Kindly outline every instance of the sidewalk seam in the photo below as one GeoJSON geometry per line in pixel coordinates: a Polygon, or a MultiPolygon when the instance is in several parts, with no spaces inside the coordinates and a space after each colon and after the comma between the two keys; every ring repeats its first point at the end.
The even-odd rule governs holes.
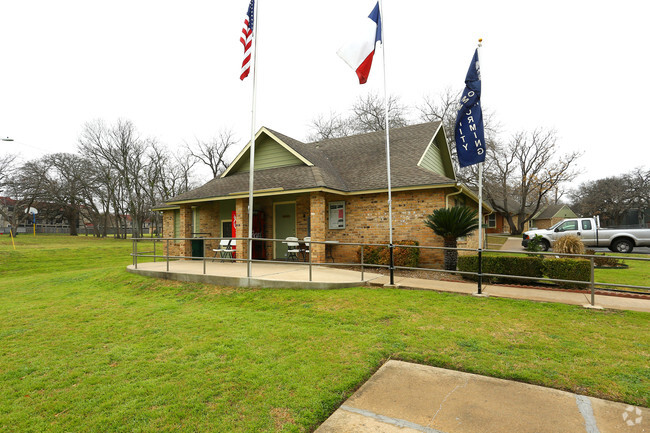
{"type": "Polygon", "coordinates": [[[598,429],[596,420],[594,416],[593,409],[591,404],[591,400],[586,396],[575,394],[576,402],[579,410],[584,419],[587,433],[600,433],[599,429],[598,429]]]}
{"type": "Polygon", "coordinates": [[[345,405],[341,405],[339,409],[367,417],[388,424],[403,428],[408,428],[426,433],[446,433],[441,431],[424,426],[405,420],[389,417],[365,410],[345,405]]]}

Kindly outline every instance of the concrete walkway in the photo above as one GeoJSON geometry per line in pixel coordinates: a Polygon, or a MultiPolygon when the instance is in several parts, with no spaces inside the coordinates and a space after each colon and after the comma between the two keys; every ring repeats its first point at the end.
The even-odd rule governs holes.
{"type": "MultiPolygon", "coordinates": [[[[313,266],[311,281],[309,275],[309,268],[305,263],[254,262],[252,278],[247,279],[247,267],[245,263],[223,262],[206,260],[205,267],[203,260],[181,260],[169,262],[169,272],[166,262],[140,263],[137,269],[132,265],[126,268],[130,272],[152,277],[210,284],[243,287],[291,288],[312,289],[334,289],[367,285],[374,286],[383,286],[389,284],[389,277],[365,271],[362,278],[361,272],[323,266],[313,266]]],[[[488,296],[588,306],[592,300],[588,292],[573,292],[494,285],[484,285],[482,292],[488,296]]],[[[395,277],[395,287],[405,289],[428,290],[472,294],[478,291],[477,283],[399,277],[395,277]]],[[[601,308],[650,312],[650,299],[643,299],[596,294],[595,305],[601,308]]]]}
{"type": "Polygon", "coordinates": [[[499,248],[500,250],[509,251],[525,251],[525,250],[522,245],[522,237],[508,237],[505,243],[499,248]]]}
{"type": "Polygon", "coordinates": [[[247,277],[247,264],[230,261],[222,262],[218,260],[214,261],[210,259],[204,260],[184,260],[170,261],[168,271],[166,262],[139,263],[137,269],[133,264],[127,267],[126,271],[152,277],[182,281],[241,287],[291,288],[314,289],[332,289],[363,286],[381,275],[367,272],[362,273],[358,272],[324,266],[313,266],[311,272],[311,278],[308,264],[303,262],[278,262],[266,261],[253,263],[251,279],[247,277]]]}
{"type": "Polygon", "coordinates": [[[397,361],[388,361],[368,381],[317,429],[315,433],[341,433],[364,432],[389,433],[474,433],[478,432],[505,433],[532,433],[585,432],[589,433],[624,432],[650,432],[650,409],[630,406],[623,404],[522,383],[397,361]]]}

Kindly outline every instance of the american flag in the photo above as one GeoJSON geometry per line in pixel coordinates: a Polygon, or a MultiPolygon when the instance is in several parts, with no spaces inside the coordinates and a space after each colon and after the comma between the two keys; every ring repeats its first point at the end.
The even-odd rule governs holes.
{"type": "Polygon", "coordinates": [[[251,56],[253,36],[254,20],[254,4],[255,0],[251,0],[248,9],[244,23],[240,40],[244,47],[244,58],[240,78],[242,81],[249,75],[251,62],[251,56]]]}

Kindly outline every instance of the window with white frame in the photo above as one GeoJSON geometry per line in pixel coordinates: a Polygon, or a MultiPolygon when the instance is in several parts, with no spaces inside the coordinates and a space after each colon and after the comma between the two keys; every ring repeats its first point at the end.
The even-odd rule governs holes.
{"type": "Polygon", "coordinates": [[[487,227],[490,228],[496,228],[496,214],[494,213],[487,215],[487,227]]]}

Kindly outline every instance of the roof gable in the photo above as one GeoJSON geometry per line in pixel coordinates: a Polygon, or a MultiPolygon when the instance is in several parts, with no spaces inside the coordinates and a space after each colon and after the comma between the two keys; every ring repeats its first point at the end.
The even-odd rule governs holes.
{"type": "MultiPolygon", "coordinates": [[[[279,137],[271,131],[265,128],[261,128],[256,135],[255,142],[255,154],[254,167],[255,171],[285,167],[305,165],[310,166],[315,165],[286,143],[279,137]]],[[[237,173],[250,172],[250,151],[251,143],[249,142],[230,165],[226,171],[222,174],[221,178],[237,173]]]]}
{"type": "Polygon", "coordinates": [[[541,219],[564,218],[576,218],[577,216],[567,205],[563,204],[559,204],[557,205],[550,205],[546,207],[537,213],[537,214],[532,218],[536,220],[541,219]]]}
{"type": "Polygon", "coordinates": [[[456,179],[449,149],[442,124],[441,124],[424,152],[417,165],[432,172],[455,180],[456,179]]]}
{"type": "MultiPolygon", "coordinates": [[[[256,134],[255,183],[255,194],[275,194],[300,191],[325,190],[348,194],[355,194],[386,191],[388,186],[387,177],[385,131],[381,131],[320,141],[306,144],[264,127],[256,134]]],[[[445,137],[439,121],[392,129],[390,133],[391,173],[391,188],[404,190],[427,188],[437,188],[456,185],[456,179],[445,137]],[[419,164],[427,151],[435,152],[439,162],[438,168],[425,168],[419,164]]],[[[239,154],[220,178],[215,179],[198,188],[173,198],[167,203],[176,203],[231,198],[235,195],[245,194],[248,190],[250,142],[239,154]]]]}

